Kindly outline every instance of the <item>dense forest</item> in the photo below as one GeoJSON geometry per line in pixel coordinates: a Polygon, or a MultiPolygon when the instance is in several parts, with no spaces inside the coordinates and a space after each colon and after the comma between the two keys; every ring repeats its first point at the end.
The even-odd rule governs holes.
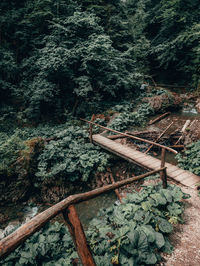
{"type": "Polygon", "coordinates": [[[18,110],[21,119],[37,122],[46,118],[63,119],[68,113],[85,115],[85,99],[90,106],[89,111],[100,101],[122,97],[137,90],[146,75],[152,75],[165,83],[177,82],[181,84],[186,84],[194,87],[198,87],[199,69],[199,0],[187,1],[182,0],[170,1],[152,1],[148,0],[134,1],[44,1],[1,1],[0,7],[1,13],[0,23],[1,27],[1,48],[0,52],[1,60],[1,89],[0,93],[1,104],[8,104],[18,110]]]}
{"type": "MultiPolygon", "coordinates": [[[[98,177],[114,166],[121,163],[119,159],[89,142],[88,125],[79,119],[84,118],[90,120],[92,115],[95,122],[123,132],[130,128],[145,126],[150,116],[178,109],[184,105],[184,99],[176,95],[164,87],[179,87],[199,98],[200,90],[200,6],[198,0],[81,0],[39,0],[35,1],[25,0],[0,0],[0,167],[0,206],[30,201],[36,202],[55,203],[72,194],[93,189],[98,183],[98,177]],[[164,84],[158,91],[158,84],[164,84]]],[[[105,223],[100,224],[98,219],[92,221],[87,233],[98,265],[154,265],[162,258],[155,250],[169,252],[173,249],[167,237],[172,230],[171,221],[180,221],[183,210],[181,199],[187,196],[178,188],[172,185],[170,189],[166,191],[159,185],[155,187],[146,188],[145,196],[139,193],[134,197],[130,193],[125,200],[127,205],[114,207],[101,211],[103,216],[110,217],[105,223]],[[112,246],[108,245],[109,236],[103,237],[105,229],[113,234],[112,246]],[[138,216],[131,220],[129,207],[138,212],[138,216]],[[128,217],[126,222],[116,218],[116,212],[118,216],[128,217]],[[154,204],[147,199],[149,194],[154,195],[154,204]],[[120,228],[120,240],[116,228],[120,228]],[[140,222],[145,215],[145,223],[140,222]],[[152,212],[149,203],[155,208],[152,212]],[[96,240],[100,248],[95,247],[96,240]],[[152,218],[156,212],[157,219],[152,218]],[[131,232],[126,228],[133,227],[131,232]]],[[[67,240],[68,231],[62,224],[47,225],[41,234],[37,233],[13,253],[1,265],[56,265],[70,265],[77,256],[71,241],[67,240]],[[41,250],[37,244],[48,242],[41,250]],[[61,239],[57,252],[53,247],[61,239]],[[48,239],[49,233],[53,240],[48,239]]],[[[200,143],[197,137],[183,154],[176,156],[180,166],[200,176],[199,147],[200,143]]],[[[0,223],[5,218],[0,213],[0,223]]],[[[137,173],[141,173],[141,169],[133,169],[137,173]]],[[[98,128],[94,127],[94,132],[99,132],[98,128]]]]}

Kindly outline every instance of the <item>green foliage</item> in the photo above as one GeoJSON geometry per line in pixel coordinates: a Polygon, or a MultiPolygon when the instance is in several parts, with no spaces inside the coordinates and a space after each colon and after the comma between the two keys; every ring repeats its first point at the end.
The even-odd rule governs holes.
{"type": "Polygon", "coordinates": [[[195,142],[187,146],[186,149],[183,154],[177,154],[176,157],[178,161],[179,167],[180,167],[191,172],[192,172],[197,175],[200,175],[200,141],[196,142],[195,142]]]}
{"type": "Polygon", "coordinates": [[[42,180],[46,178],[61,177],[68,180],[73,181],[78,180],[87,181],[91,175],[97,171],[101,172],[104,171],[108,164],[110,156],[99,150],[101,149],[88,142],[88,134],[87,130],[78,126],[73,126],[67,123],[60,131],[55,130],[52,136],[54,136],[55,140],[51,140],[45,147],[43,151],[38,158],[38,170],[36,176],[42,180]]]}
{"type": "Polygon", "coordinates": [[[92,0],[65,0],[54,1],[46,0],[40,0],[36,2],[28,0],[7,2],[3,0],[0,4],[1,15],[0,20],[1,33],[0,66],[0,98],[4,103],[12,100],[11,104],[20,110],[22,121],[25,117],[36,122],[46,119],[50,116],[54,119],[62,119],[69,113],[83,116],[86,112],[85,102],[89,102],[90,109],[100,101],[111,100],[128,95],[134,97],[140,86],[144,75],[154,73],[162,77],[168,77],[168,83],[176,81],[184,82],[192,82],[198,88],[199,78],[200,46],[199,5],[197,0],[189,1],[177,0],[163,1],[144,0],[110,1],[100,0],[96,1],[92,0]]]}
{"type": "MultiPolygon", "coordinates": [[[[86,232],[87,238],[94,255],[96,264],[109,266],[114,264],[125,265],[154,265],[161,260],[159,253],[160,251],[171,253],[173,248],[168,239],[168,235],[172,232],[173,228],[172,224],[182,221],[181,216],[183,212],[183,206],[181,199],[189,196],[183,193],[180,188],[171,184],[167,189],[163,189],[161,184],[145,187],[139,192],[128,193],[122,205],[114,205],[107,209],[103,209],[99,212],[98,217],[92,220],[86,232]]],[[[7,266],[12,265],[46,265],[72,265],[73,261],[77,259],[78,255],[75,251],[71,238],[65,226],[56,223],[53,225],[46,225],[45,228],[36,233],[3,261],[3,265],[7,266]]]]}
{"type": "Polygon", "coordinates": [[[176,0],[164,1],[166,0],[159,1],[155,1],[146,1],[148,8],[147,15],[147,23],[145,31],[149,37],[151,45],[150,51],[151,57],[154,61],[154,66],[160,65],[160,68],[165,68],[168,72],[170,80],[175,80],[180,83],[180,78],[184,81],[191,81],[193,78],[193,85],[197,86],[197,80],[199,76],[199,61],[200,63],[199,44],[200,39],[199,16],[200,9],[198,0],[188,1],[176,0]]]}
{"type": "Polygon", "coordinates": [[[17,133],[13,134],[10,138],[6,133],[0,133],[0,176],[10,176],[14,174],[15,174],[16,168],[16,162],[19,156],[19,151],[25,149],[25,145],[23,141],[18,135],[17,133]]]}
{"type": "Polygon", "coordinates": [[[29,178],[34,175],[37,168],[37,158],[44,146],[44,142],[42,138],[38,137],[34,138],[24,141],[23,134],[20,130],[16,130],[14,134],[10,136],[4,133],[0,133],[1,138],[0,143],[0,175],[4,178],[8,177],[19,176],[25,178],[29,178]]]}
{"type": "Polygon", "coordinates": [[[163,189],[160,183],[159,185],[144,187],[141,192],[129,194],[127,196],[124,200],[124,204],[113,206],[107,209],[103,209],[99,214],[98,218],[92,221],[88,230],[87,235],[92,249],[96,256],[95,258],[98,265],[102,263],[105,265],[111,265],[114,261],[118,264],[123,265],[137,265],[156,264],[160,259],[160,255],[155,251],[163,251],[169,253],[172,251],[172,247],[169,242],[167,236],[173,229],[172,223],[182,221],[181,216],[183,211],[183,207],[180,200],[186,196],[178,187],[172,185],[167,189],[163,189]]]}
{"type": "Polygon", "coordinates": [[[14,55],[12,52],[2,48],[0,48],[0,103],[6,102],[12,97],[10,96],[14,93],[15,87],[16,77],[18,70],[17,72],[17,67],[16,63],[14,59],[14,55]]]}
{"type": "Polygon", "coordinates": [[[110,108],[114,112],[120,112],[112,122],[109,127],[116,130],[121,131],[127,130],[129,127],[131,128],[139,126],[139,127],[144,126],[146,122],[148,117],[152,115],[156,112],[164,112],[170,107],[174,106],[174,103],[172,95],[169,91],[162,89],[158,90],[153,88],[151,92],[143,91],[139,94],[137,99],[134,103],[129,101],[123,102],[122,104],[118,104],[110,108]]]}
{"type": "Polygon", "coordinates": [[[0,157],[1,161],[0,166],[0,175],[5,176],[3,177],[10,176],[19,175],[25,178],[31,178],[33,185],[38,187],[46,179],[52,179],[67,180],[71,182],[79,180],[86,182],[95,172],[103,172],[109,164],[111,156],[100,151],[100,148],[90,143],[89,142],[88,135],[89,137],[88,128],[79,126],[80,122],[71,120],[71,122],[56,126],[42,125],[38,127],[34,128],[19,129],[13,134],[9,136],[4,133],[0,133],[1,137],[0,144],[0,157]]]}
{"type": "MultiPolygon", "coordinates": [[[[85,101],[93,102],[125,95],[125,93],[133,91],[138,87],[141,77],[140,71],[132,57],[134,53],[126,49],[126,52],[120,51],[113,45],[113,41],[110,37],[108,28],[95,13],[98,9],[91,7],[85,8],[84,4],[77,1],[51,1],[41,0],[36,3],[28,0],[22,2],[17,10],[14,2],[10,7],[1,2],[0,7],[5,15],[0,19],[0,24],[3,30],[2,35],[3,42],[2,57],[5,67],[9,66],[7,71],[3,70],[2,82],[0,77],[0,82],[8,87],[12,81],[11,77],[17,65],[19,74],[15,81],[16,85],[13,89],[12,96],[20,102],[23,114],[26,118],[38,121],[45,118],[48,109],[48,115],[58,118],[64,118],[64,110],[76,114],[77,108],[81,109],[85,101]],[[7,34],[11,36],[9,40],[7,34]],[[5,23],[9,20],[8,24],[5,23]]],[[[115,12],[120,14],[120,0],[117,4],[109,3],[108,9],[114,8],[115,12]]],[[[116,23],[116,19],[113,12],[111,25],[116,23]]],[[[96,4],[97,7],[101,3],[96,4]]]]}
{"type": "Polygon", "coordinates": [[[23,265],[44,265],[48,266],[53,265],[70,265],[70,261],[68,257],[68,252],[73,251],[73,243],[66,227],[57,222],[54,224],[48,224],[41,230],[37,232],[32,236],[22,245],[13,252],[3,261],[1,265],[9,266],[14,265],[18,266],[23,265]]]}
{"type": "Polygon", "coordinates": [[[36,119],[47,110],[52,110],[56,108],[59,111],[65,108],[68,109],[77,100],[80,106],[83,99],[89,101],[94,99],[98,101],[110,96],[115,97],[119,94],[133,89],[134,81],[138,80],[139,76],[136,79],[134,62],[128,61],[126,57],[112,47],[112,43],[109,36],[105,35],[103,29],[99,24],[98,18],[91,14],[84,12],[76,12],[64,20],[52,22],[52,34],[45,39],[45,47],[37,51],[37,55],[28,59],[25,65],[29,66],[34,59],[35,61],[33,74],[30,78],[30,69],[27,72],[21,88],[28,87],[28,90],[23,90],[23,97],[26,101],[28,106],[26,110],[28,117],[32,115],[36,119]]]}
{"type": "Polygon", "coordinates": [[[151,104],[146,103],[140,104],[137,110],[133,110],[134,106],[133,104],[128,104],[127,102],[127,106],[124,106],[118,105],[113,108],[113,110],[119,110],[121,111],[119,115],[113,120],[109,127],[116,130],[121,131],[128,129],[128,127],[140,126],[144,126],[148,116],[153,114],[153,110],[150,105],[151,104]]]}

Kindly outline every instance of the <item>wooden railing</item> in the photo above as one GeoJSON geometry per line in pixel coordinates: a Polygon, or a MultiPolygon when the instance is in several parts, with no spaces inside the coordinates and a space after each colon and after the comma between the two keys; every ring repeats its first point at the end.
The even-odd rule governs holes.
{"type": "MultiPolygon", "coordinates": [[[[85,119],[81,119],[81,120],[90,124],[90,125],[94,125],[103,129],[107,131],[109,131],[126,137],[131,138],[135,140],[136,140],[150,144],[154,146],[156,146],[162,149],[168,150],[168,151],[173,153],[175,154],[179,153],[177,151],[169,147],[159,144],[155,142],[151,141],[131,135],[127,133],[123,133],[119,131],[108,128],[98,124],[91,121],[89,121],[85,119]]],[[[89,131],[90,129],[90,134],[89,132],[91,143],[92,141],[92,126],[90,126],[89,131]]]]}
{"type": "MultiPolygon", "coordinates": [[[[126,137],[143,142],[150,144],[152,145],[150,147],[145,153],[153,146],[156,146],[160,148],[161,148],[161,167],[162,169],[165,165],[165,162],[166,150],[175,154],[179,153],[175,150],[169,147],[159,144],[155,142],[144,139],[127,133],[123,133],[119,131],[108,128],[101,125],[93,122],[93,120],[94,116],[93,115],[91,121],[89,121],[85,119],[80,119],[83,121],[89,123],[89,137],[91,142],[93,142],[92,135],[93,137],[93,127],[94,125],[103,129],[106,131],[109,131],[125,137],[126,137]]],[[[167,180],[166,167],[161,173],[160,175],[163,183],[163,187],[166,188],[167,186],[167,180]]],[[[171,123],[164,132],[173,124],[171,123]]]]}
{"type": "Polygon", "coordinates": [[[84,266],[94,266],[95,262],[87,242],[83,228],[80,221],[74,205],[76,204],[98,196],[102,194],[116,189],[142,179],[149,176],[160,172],[160,176],[163,183],[163,187],[166,187],[167,183],[166,174],[166,167],[162,167],[162,162],[161,164],[161,168],[147,173],[111,184],[85,193],[77,194],[70,196],[39,214],[23,225],[11,234],[6,237],[0,241],[0,259],[4,258],[8,255],[14,250],[35,232],[41,228],[49,221],[56,216],[62,213],[70,233],[75,245],[78,255],[81,261],[84,266]]]}

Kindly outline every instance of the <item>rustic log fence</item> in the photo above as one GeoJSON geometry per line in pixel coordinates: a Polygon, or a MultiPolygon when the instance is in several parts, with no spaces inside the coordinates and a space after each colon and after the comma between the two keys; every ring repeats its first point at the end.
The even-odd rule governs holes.
{"type": "Polygon", "coordinates": [[[84,266],[91,266],[95,265],[94,259],[87,243],[83,228],[80,221],[74,205],[81,202],[94,198],[100,195],[109,191],[115,190],[119,188],[137,181],[154,174],[161,172],[166,172],[166,167],[161,167],[159,169],[145,173],[145,174],[130,178],[125,180],[119,181],[109,185],[84,193],[72,195],[70,196],[39,214],[23,225],[15,231],[0,241],[0,259],[4,258],[17,248],[21,244],[29,237],[34,233],[39,230],[48,222],[53,218],[58,215],[62,213],[68,227],[76,248],[78,254],[81,261],[84,266]]]}
{"type": "MultiPolygon", "coordinates": [[[[123,133],[119,131],[108,128],[101,125],[93,122],[94,120],[94,114],[91,119],[91,121],[89,121],[85,119],[80,119],[83,121],[89,123],[89,131],[90,141],[93,142],[92,137],[92,129],[94,125],[103,129],[107,131],[113,132],[114,133],[119,135],[117,136],[121,136],[131,138],[135,140],[139,140],[139,141],[147,143],[151,145],[147,151],[146,152],[152,148],[154,146],[161,148],[161,167],[162,169],[165,165],[165,162],[166,150],[175,154],[179,153],[175,150],[169,147],[159,144],[155,142],[151,141],[141,138],[138,137],[128,133],[123,133]]],[[[163,185],[163,189],[167,187],[167,179],[166,168],[161,171],[160,173],[160,177],[162,181],[163,185]]],[[[173,122],[162,132],[162,133],[158,138],[158,139],[172,126],[173,122]]],[[[114,136],[116,135],[111,135],[114,136]]]]}
{"type": "Polygon", "coordinates": [[[79,119],[90,124],[89,131],[90,129],[90,136],[92,137],[93,133],[92,135],[92,126],[96,126],[101,128],[107,131],[109,131],[125,137],[132,138],[132,139],[147,143],[160,148],[163,148],[175,154],[179,153],[175,150],[171,148],[160,144],[155,142],[138,137],[128,133],[123,133],[119,131],[115,130],[109,128],[93,122],[91,121],[89,121],[85,119],[79,119]]]}

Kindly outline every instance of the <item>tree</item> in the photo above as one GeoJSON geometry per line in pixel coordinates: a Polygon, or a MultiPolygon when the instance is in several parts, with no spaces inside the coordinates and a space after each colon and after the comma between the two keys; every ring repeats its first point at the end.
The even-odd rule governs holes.
{"type": "Polygon", "coordinates": [[[196,85],[199,74],[199,65],[200,59],[199,55],[200,43],[200,31],[199,16],[200,8],[198,0],[186,1],[184,0],[156,1],[150,0],[152,1],[146,1],[148,14],[147,19],[148,22],[145,31],[151,43],[150,58],[151,61],[154,65],[154,71],[164,69],[168,79],[171,78],[171,81],[184,82],[191,82],[193,79],[193,85],[196,85]]]}
{"type": "Polygon", "coordinates": [[[115,97],[134,90],[134,88],[140,75],[136,71],[136,67],[133,60],[126,54],[124,54],[113,48],[112,42],[108,36],[104,34],[104,30],[99,24],[99,19],[92,13],[76,11],[73,15],[68,17],[64,20],[57,19],[51,22],[52,33],[45,38],[45,47],[37,50],[33,56],[24,61],[23,65],[24,79],[21,84],[21,92],[26,102],[27,109],[26,110],[28,116],[34,117],[34,119],[38,118],[47,111],[53,113],[57,116],[65,109],[71,111],[74,103],[78,98],[80,103],[85,100],[90,101],[98,101],[110,97],[115,97]]]}

